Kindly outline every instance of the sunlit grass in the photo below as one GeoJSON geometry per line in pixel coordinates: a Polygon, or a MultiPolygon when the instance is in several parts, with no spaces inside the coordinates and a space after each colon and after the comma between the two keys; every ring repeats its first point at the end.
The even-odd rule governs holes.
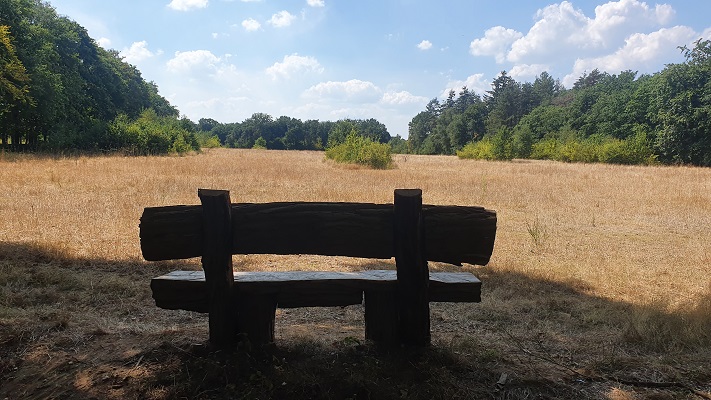
{"type": "MultiPolygon", "coordinates": [[[[464,266],[482,278],[482,304],[433,304],[431,308],[434,344],[455,353],[470,369],[479,364],[538,380],[539,375],[569,373],[571,368],[611,375],[627,368],[671,381],[681,374],[690,379],[708,379],[705,367],[711,335],[711,169],[680,167],[571,164],[543,161],[485,162],[446,156],[397,155],[392,170],[350,169],[325,160],[323,152],[210,149],[201,154],[182,157],[43,157],[0,153],[0,300],[0,328],[9,327],[5,336],[38,343],[36,351],[50,351],[39,345],[47,336],[65,340],[105,335],[112,344],[121,336],[128,348],[152,335],[202,341],[206,336],[206,319],[187,312],[157,310],[153,305],[148,284],[151,276],[173,269],[200,268],[198,259],[177,263],[148,264],[141,259],[138,234],[139,220],[144,207],[198,203],[197,188],[228,189],[233,202],[332,201],[391,203],[395,188],[422,188],[425,204],[479,205],[498,212],[498,231],[492,260],[487,267],[464,266]],[[675,369],[678,363],[687,363],[684,370],[675,369]]],[[[334,344],[363,341],[362,312],[358,309],[278,310],[277,339],[287,347],[315,341],[326,350],[319,357],[328,357],[334,344]]],[[[331,270],[382,267],[372,261],[339,257],[253,255],[235,257],[234,268],[248,270],[331,270]]],[[[609,398],[624,398],[634,392],[608,387],[589,396],[598,399],[605,389],[609,398]]],[[[453,266],[431,262],[432,270],[455,270],[453,266]]],[[[461,384],[470,388],[476,378],[461,384]]]]}

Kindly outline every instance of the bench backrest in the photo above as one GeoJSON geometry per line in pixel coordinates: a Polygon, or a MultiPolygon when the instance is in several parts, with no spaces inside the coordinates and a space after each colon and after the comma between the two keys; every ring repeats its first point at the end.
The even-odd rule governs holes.
{"type": "Polygon", "coordinates": [[[455,264],[468,263],[487,264],[493,250],[496,227],[496,213],[479,207],[437,206],[423,206],[421,189],[400,189],[395,191],[393,205],[353,203],[295,203],[231,204],[228,191],[199,189],[202,206],[179,206],[146,208],[141,219],[140,232],[142,252],[147,261],[201,257],[209,300],[210,342],[220,346],[231,343],[235,330],[233,318],[237,313],[234,302],[234,274],[232,263],[232,254],[307,254],[395,259],[397,274],[396,297],[398,327],[386,335],[390,341],[408,345],[424,346],[430,344],[429,295],[429,274],[427,261],[441,261],[455,264]]]}
{"type": "MultiPolygon", "coordinates": [[[[231,204],[232,244],[232,254],[306,254],[386,259],[394,257],[394,204],[282,202],[257,204],[231,204]]],[[[422,205],[426,259],[460,265],[464,263],[484,265],[489,262],[493,249],[496,231],[496,213],[481,207],[422,205]]],[[[198,205],[151,207],[145,209],[140,224],[141,249],[145,259],[151,261],[192,258],[202,256],[203,231],[202,206],[198,205]]]]}

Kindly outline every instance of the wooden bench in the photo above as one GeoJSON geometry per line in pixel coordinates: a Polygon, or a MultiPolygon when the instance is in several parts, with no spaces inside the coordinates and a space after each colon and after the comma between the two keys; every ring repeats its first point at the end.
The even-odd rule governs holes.
{"type": "Polygon", "coordinates": [[[291,202],[287,203],[231,204],[228,191],[199,189],[200,206],[174,206],[145,208],[139,228],[144,259],[153,261],[202,257],[203,271],[177,271],[152,279],[151,286],[157,306],[167,309],[179,309],[209,313],[209,341],[216,346],[230,346],[242,332],[254,343],[273,342],[276,308],[365,304],[365,337],[381,344],[395,346],[404,345],[427,346],[430,342],[429,302],[480,302],[481,282],[471,273],[429,272],[427,261],[438,261],[459,265],[466,263],[485,265],[493,250],[496,228],[496,213],[480,207],[422,205],[422,192],[418,189],[400,189],[395,191],[394,204],[291,202]],[[355,272],[324,272],[302,271],[272,272],[246,272],[232,271],[232,254],[307,254],[385,259],[395,258],[396,270],[370,270],[355,272]]]}

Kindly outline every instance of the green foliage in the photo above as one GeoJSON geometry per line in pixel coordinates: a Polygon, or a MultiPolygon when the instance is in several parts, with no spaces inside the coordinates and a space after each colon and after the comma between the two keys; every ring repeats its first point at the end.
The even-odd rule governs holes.
{"type": "Polygon", "coordinates": [[[176,118],[158,116],[154,110],[150,109],[143,112],[136,120],[131,120],[126,114],[121,114],[109,124],[106,135],[101,147],[113,151],[120,151],[133,155],[152,155],[172,153],[183,154],[193,151],[200,151],[200,145],[196,134],[185,129],[176,118]]]}
{"type": "MultiPolygon", "coordinates": [[[[104,49],[97,45],[84,28],[75,22],[58,14],[47,2],[32,0],[0,0],[0,98],[0,124],[3,128],[0,139],[3,144],[11,143],[16,148],[23,146],[31,149],[109,151],[117,147],[116,141],[126,139],[107,131],[112,123],[122,113],[132,120],[138,118],[144,110],[153,109],[158,116],[176,118],[179,112],[158,94],[156,84],[144,80],[136,68],[124,62],[117,51],[104,49]],[[8,86],[4,79],[10,77],[13,84],[8,86]]],[[[186,144],[193,148],[192,138],[185,137],[186,144]]]]}
{"type": "Polygon", "coordinates": [[[390,140],[388,144],[390,145],[392,153],[397,154],[408,154],[409,152],[408,141],[399,136],[395,136],[390,140]]]}
{"type": "Polygon", "coordinates": [[[201,131],[196,133],[196,135],[200,148],[218,148],[222,146],[219,137],[216,135],[211,135],[210,132],[201,131]]]}
{"type": "Polygon", "coordinates": [[[512,130],[503,126],[498,129],[496,134],[492,136],[491,140],[492,146],[492,151],[495,159],[500,160],[509,160],[513,159],[514,155],[514,151],[512,137],[512,130]]]}
{"type": "Polygon", "coordinates": [[[526,129],[518,129],[514,131],[512,147],[513,153],[514,158],[529,158],[531,154],[534,141],[534,137],[530,130],[526,129]]]}
{"type": "Polygon", "coordinates": [[[644,131],[640,131],[623,140],[599,135],[586,138],[574,137],[560,138],[550,137],[533,144],[531,158],[538,159],[547,159],[566,162],[577,162],[592,163],[596,162],[620,164],[655,164],[657,161],[652,149],[651,142],[644,131]]]}
{"type": "Polygon", "coordinates": [[[326,150],[326,157],[340,163],[358,164],[377,169],[387,169],[392,167],[393,162],[390,145],[383,143],[378,143],[368,138],[358,135],[354,128],[347,136],[344,142],[335,146],[331,147],[326,150]]]}
{"type": "Polygon", "coordinates": [[[568,91],[544,72],[532,83],[518,83],[504,71],[495,79],[483,98],[478,99],[464,88],[457,98],[453,90],[442,103],[436,98],[428,103],[425,110],[415,116],[409,124],[409,146],[412,152],[422,154],[456,154],[463,158],[495,159],[528,158],[560,160],[567,162],[596,162],[630,164],[666,163],[711,166],[711,52],[711,40],[698,40],[693,48],[679,47],[687,62],[668,65],[658,74],[638,76],[637,72],[628,70],[613,75],[596,68],[579,78],[568,91]],[[470,143],[460,150],[465,141],[470,143]]]}
{"type": "Polygon", "coordinates": [[[460,150],[455,153],[461,159],[495,160],[492,142],[488,137],[476,142],[471,142],[467,144],[460,150]]]}
{"type": "Polygon", "coordinates": [[[255,149],[267,149],[267,144],[266,140],[262,137],[260,135],[260,137],[256,139],[254,144],[252,148],[255,149]]]}

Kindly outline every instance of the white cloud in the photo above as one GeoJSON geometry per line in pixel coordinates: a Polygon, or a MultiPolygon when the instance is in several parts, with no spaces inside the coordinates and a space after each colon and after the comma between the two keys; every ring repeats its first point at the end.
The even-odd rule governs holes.
{"type": "Polygon", "coordinates": [[[242,21],[241,25],[246,31],[250,32],[258,30],[261,28],[261,25],[257,20],[250,18],[247,19],[242,21]]]}
{"type": "Polygon", "coordinates": [[[468,90],[477,93],[482,94],[488,90],[490,90],[491,86],[489,82],[485,80],[484,75],[485,74],[479,73],[468,77],[464,80],[460,80],[450,81],[442,92],[439,98],[447,98],[448,94],[450,90],[454,90],[458,94],[461,89],[466,86],[468,90]]]}
{"type": "Polygon", "coordinates": [[[526,35],[516,40],[511,46],[506,57],[508,61],[529,63],[550,62],[552,57],[563,58],[574,51],[578,54],[582,51],[589,55],[598,55],[620,47],[629,36],[644,30],[659,28],[671,21],[676,12],[668,5],[658,5],[652,8],[645,2],[634,0],[619,0],[606,3],[595,7],[595,18],[588,18],[582,10],[574,8],[572,3],[566,1],[548,6],[538,11],[536,16],[537,20],[526,35]]]}
{"type": "Polygon", "coordinates": [[[545,64],[520,64],[514,66],[508,73],[510,76],[518,81],[526,81],[533,80],[527,78],[534,78],[540,75],[542,72],[550,70],[550,66],[545,64]]]}
{"type": "Polygon", "coordinates": [[[172,0],[167,6],[172,9],[178,11],[188,11],[192,9],[196,9],[205,8],[208,6],[208,0],[172,0]]]}
{"type": "Polygon", "coordinates": [[[109,49],[111,45],[111,40],[107,38],[103,37],[100,38],[96,40],[96,41],[98,45],[105,49],[109,49]]]}
{"type": "Polygon", "coordinates": [[[711,40],[711,27],[707,28],[704,31],[700,36],[702,38],[707,40],[711,40]]]}
{"type": "Polygon", "coordinates": [[[374,102],[378,101],[381,97],[381,90],[371,82],[354,79],[351,80],[338,82],[334,81],[323,82],[309,88],[303,93],[303,97],[324,100],[328,99],[332,100],[351,101],[374,102]]]}
{"type": "Polygon", "coordinates": [[[380,101],[382,104],[391,105],[421,104],[423,106],[427,103],[429,99],[425,97],[420,96],[416,96],[412,94],[407,91],[401,91],[399,92],[388,92],[384,93],[380,101]]]}
{"type": "Polygon", "coordinates": [[[523,36],[520,32],[500,26],[496,26],[487,30],[484,37],[471,42],[470,47],[470,54],[477,56],[494,56],[497,62],[500,63],[504,62],[508,50],[512,43],[519,39],[523,36]]]}
{"type": "Polygon", "coordinates": [[[690,27],[678,26],[668,29],[664,29],[648,34],[633,34],[625,41],[625,45],[612,54],[603,56],[576,60],[572,72],[563,79],[563,84],[569,87],[584,73],[596,68],[613,74],[625,70],[640,70],[648,72],[653,72],[661,60],[668,60],[679,56],[678,45],[685,43],[689,43],[697,38],[698,34],[690,27]]]}
{"type": "Polygon", "coordinates": [[[153,57],[155,54],[148,49],[148,43],[145,41],[138,42],[134,42],[129,49],[124,48],[119,54],[125,59],[123,60],[131,64],[135,64],[140,62],[146,59],[153,57]]]}
{"type": "Polygon", "coordinates": [[[272,15],[271,20],[270,18],[269,23],[275,27],[279,28],[286,27],[290,26],[292,22],[297,18],[287,11],[284,10],[272,15]]]}
{"type": "Polygon", "coordinates": [[[167,65],[170,72],[186,72],[196,67],[205,68],[214,68],[220,60],[220,59],[209,51],[205,50],[195,50],[197,51],[176,52],[174,58],[168,61],[167,65]]]}
{"type": "Polygon", "coordinates": [[[265,72],[274,80],[281,78],[287,79],[298,73],[310,71],[321,73],[325,70],[314,57],[300,56],[295,53],[295,54],[284,56],[283,62],[278,62],[267,68],[265,72]]]}
{"type": "Polygon", "coordinates": [[[423,40],[416,46],[421,50],[428,50],[432,48],[432,44],[431,42],[427,40],[423,40]]]}
{"type": "Polygon", "coordinates": [[[324,0],[307,0],[307,4],[312,7],[324,7],[325,5],[324,0]]]}

